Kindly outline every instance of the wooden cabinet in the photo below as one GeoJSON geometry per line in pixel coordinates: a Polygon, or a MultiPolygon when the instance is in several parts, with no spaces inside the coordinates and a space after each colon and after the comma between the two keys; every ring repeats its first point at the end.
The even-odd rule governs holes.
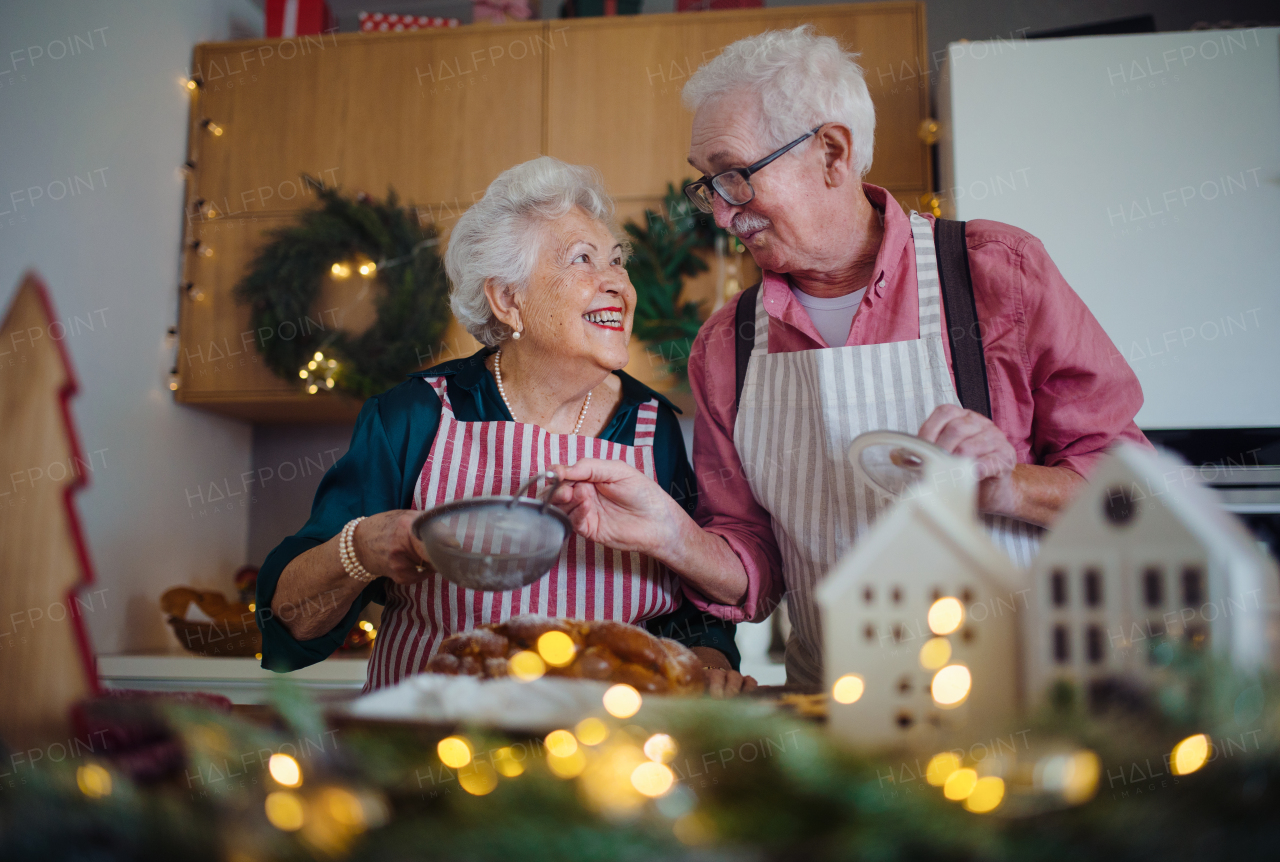
{"type": "MultiPolygon", "coordinates": [[[[692,118],[680,104],[680,88],[695,69],[732,41],[758,32],[809,23],[860,53],[877,111],[876,157],[869,178],[908,203],[932,186],[928,148],[915,135],[929,103],[923,75],[905,87],[899,69],[927,66],[923,2],[897,2],[573,20],[394,34],[347,34],[197,45],[193,67],[203,82],[191,104],[186,241],[178,345],[179,401],[254,421],[350,420],[360,405],[330,392],[311,396],[267,370],[253,341],[290,333],[254,333],[232,290],[270,231],[316,200],[301,175],[381,197],[392,187],[444,232],[502,170],[542,153],[600,169],[625,221],[659,205],[665,187],[693,174],[685,161],[692,118]]],[[[370,286],[355,280],[327,285],[314,313],[296,325],[356,328],[370,319],[370,286]]],[[[456,324],[423,364],[474,350],[475,344],[456,324]]],[[[637,346],[629,372],[661,385],[658,366],[637,346]]]]}

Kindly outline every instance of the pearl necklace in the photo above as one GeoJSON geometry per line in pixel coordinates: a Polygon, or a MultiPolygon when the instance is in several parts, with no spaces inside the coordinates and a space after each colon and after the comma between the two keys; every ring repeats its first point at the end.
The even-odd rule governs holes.
{"type": "MultiPolygon", "coordinates": [[[[505,392],[500,365],[501,349],[495,353],[494,374],[500,396],[512,417],[513,421],[520,422],[515,416],[505,392]]],[[[588,411],[592,395],[591,391],[589,391],[581,408],[576,425],[571,433],[576,435],[580,432],[588,411]]]]}

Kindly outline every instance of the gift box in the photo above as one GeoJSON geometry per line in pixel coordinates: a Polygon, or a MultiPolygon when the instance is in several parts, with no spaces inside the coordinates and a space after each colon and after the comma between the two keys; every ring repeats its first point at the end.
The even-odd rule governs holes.
{"type": "Polygon", "coordinates": [[[641,14],[642,0],[567,0],[564,7],[564,17],[592,17],[641,14]]]}
{"type": "Polygon", "coordinates": [[[460,21],[456,18],[404,15],[389,13],[379,13],[359,12],[359,29],[363,32],[394,32],[436,28],[449,28],[459,26],[460,21]]]}
{"type": "Polygon", "coordinates": [[[528,0],[473,0],[473,23],[502,24],[529,20],[535,17],[536,4],[528,0]]]}
{"type": "Polygon", "coordinates": [[[265,34],[267,38],[277,38],[319,34],[337,29],[337,22],[325,0],[266,0],[265,9],[265,34]]]}
{"type": "Polygon", "coordinates": [[[676,12],[757,8],[761,8],[765,6],[764,0],[677,0],[676,12]]]}

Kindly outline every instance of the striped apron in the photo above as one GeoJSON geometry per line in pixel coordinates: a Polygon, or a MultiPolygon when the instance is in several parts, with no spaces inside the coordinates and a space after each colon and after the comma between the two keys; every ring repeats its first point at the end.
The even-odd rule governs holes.
{"type": "MultiPolygon", "coordinates": [[[[673,611],[680,604],[680,586],[675,576],[653,559],[638,553],[613,550],[572,533],[555,566],[540,579],[520,589],[485,593],[463,588],[434,573],[412,587],[388,583],[382,621],[371,657],[365,692],[391,685],[420,671],[447,636],[525,613],[588,620],[616,620],[634,624],[673,611]]],[[[511,495],[531,474],[587,458],[622,460],[655,479],[654,447],[658,402],[654,399],[639,407],[634,445],[628,446],[579,435],[553,434],[536,425],[508,421],[462,422],[455,417],[447,392],[446,377],[426,378],[442,402],[440,424],[414,494],[413,509],[422,510],[459,499],[489,495],[511,495]]]]}
{"type": "MultiPolygon", "coordinates": [[[[938,405],[959,403],[944,353],[940,286],[930,223],[913,212],[911,218],[917,267],[920,338],[913,341],[772,353],[768,349],[769,316],[764,308],[764,290],[757,291],[754,343],[735,423],[734,441],[755,498],[770,513],[781,556],[791,628],[786,654],[788,683],[811,688],[822,686],[822,633],[815,586],[894,500],[859,480],[846,456],[851,442],[860,434],[878,429],[915,434],[938,405]]],[[[1041,528],[1012,518],[983,515],[994,541],[1022,566],[1028,565],[1038,546],[1041,528]]]]}

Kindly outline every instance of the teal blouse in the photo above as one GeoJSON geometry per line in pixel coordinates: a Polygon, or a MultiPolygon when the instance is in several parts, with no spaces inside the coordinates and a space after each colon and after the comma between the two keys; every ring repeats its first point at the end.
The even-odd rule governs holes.
{"type": "MultiPolygon", "coordinates": [[[[467,358],[450,361],[410,376],[409,380],[365,402],[357,420],[349,450],[323,477],[314,499],[310,518],[299,532],[283,540],[265,559],[257,580],[256,617],[262,636],[262,667],[287,672],[322,661],[338,648],[368,602],[385,602],[385,579],[379,578],[365,588],[341,621],[329,632],[311,640],[297,641],[271,612],[271,603],[281,572],[296,556],[333,538],[351,518],[412,507],[414,491],[439,426],[442,402],[422,378],[444,376],[455,415],[461,421],[514,421],[483,362],[494,350],[488,347],[467,358]]],[[[655,433],[655,471],[658,482],[691,514],[696,506],[696,481],[687,457],[675,407],[666,398],[623,372],[616,372],[622,383],[622,402],[599,439],[632,446],[639,406],[654,398],[660,402],[655,433]]],[[[736,670],[740,658],[734,642],[735,625],[700,612],[687,600],[673,613],[647,621],[645,626],[655,634],[676,639],[687,646],[708,646],[722,651],[736,670]]]]}

